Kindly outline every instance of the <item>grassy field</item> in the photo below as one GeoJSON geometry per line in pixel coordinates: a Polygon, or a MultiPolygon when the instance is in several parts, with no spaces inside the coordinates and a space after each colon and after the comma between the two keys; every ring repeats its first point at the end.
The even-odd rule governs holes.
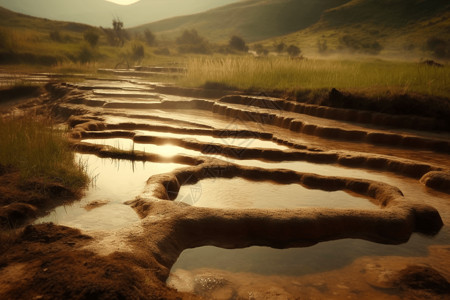
{"type": "Polygon", "coordinates": [[[0,139],[1,143],[0,152],[0,165],[9,166],[20,171],[21,177],[24,182],[33,179],[37,179],[46,181],[57,182],[72,190],[77,190],[85,186],[88,181],[84,166],[74,161],[74,154],[70,148],[64,131],[56,128],[48,120],[44,120],[28,115],[27,116],[14,118],[0,117],[0,139]]]}
{"type": "Polygon", "coordinates": [[[395,62],[369,59],[357,61],[327,60],[295,60],[285,57],[256,58],[249,56],[229,56],[225,57],[200,57],[188,59],[186,76],[179,81],[184,85],[193,86],[201,86],[209,82],[215,82],[238,89],[264,91],[279,90],[293,92],[306,89],[316,89],[329,88],[362,90],[369,89],[375,93],[379,91],[383,92],[390,91],[394,93],[407,93],[412,92],[438,96],[450,97],[450,76],[449,67],[435,67],[417,63],[395,62]]]}
{"type": "MultiPolygon", "coordinates": [[[[336,88],[360,91],[365,90],[372,94],[401,93],[417,93],[434,96],[450,97],[449,65],[438,68],[419,63],[418,56],[408,62],[388,60],[383,54],[387,49],[382,50],[381,55],[363,55],[349,52],[344,56],[329,49],[328,56],[308,55],[308,51],[302,51],[308,59],[289,59],[286,54],[256,58],[246,54],[228,54],[198,55],[181,53],[178,45],[172,40],[157,37],[158,45],[148,46],[142,36],[130,30],[129,37],[122,46],[111,46],[105,33],[101,29],[74,23],[58,22],[24,16],[0,8],[0,64],[6,67],[11,66],[16,71],[34,71],[68,73],[84,73],[95,74],[98,68],[131,67],[138,65],[178,65],[187,67],[187,74],[179,79],[176,84],[193,87],[204,86],[209,82],[244,90],[268,91],[279,90],[290,92],[336,88]],[[84,38],[84,33],[95,30],[99,37],[98,43],[92,47],[84,38]],[[133,50],[142,46],[142,55],[136,56],[133,50]],[[168,49],[169,53],[157,53],[162,49],[168,49]],[[58,37],[53,37],[57,31],[58,37]]],[[[284,36],[277,40],[269,40],[262,44],[270,51],[274,51],[273,44],[282,41],[299,45],[302,50],[309,49],[296,39],[299,38],[312,49],[316,47],[316,41],[322,37],[317,35],[327,32],[326,38],[330,49],[337,49],[340,35],[327,27],[310,34],[284,36]]],[[[344,7],[327,17],[336,20],[346,19],[342,15],[348,8],[344,7]]],[[[367,22],[366,27],[357,28],[361,31],[376,31],[371,22],[367,22]]],[[[424,29],[448,23],[438,20],[431,25],[422,24],[424,29]]],[[[360,39],[364,37],[349,31],[350,35],[360,39]]],[[[412,52],[401,52],[403,59],[412,52]]],[[[415,44],[420,45],[420,39],[414,39],[415,44]]],[[[350,8],[359,7],[355,1],[350,8]]],[[[218,49],[220,45],[213,45],[211,49],[218,49]]],[[[416,47],[415,51],[427,53],[416,47]]],[[[419,23],[410,31],[415,32],[419,23]]],[[[360,5],[369,3],[363,0],[360,5]]],[[[434,10],[429,15],[434,16],[434,10]]],[[[385,34],[386,30],[378,32],[385,34]]],[[[419,7],[415,11],[418,15],[419,7]]]]}

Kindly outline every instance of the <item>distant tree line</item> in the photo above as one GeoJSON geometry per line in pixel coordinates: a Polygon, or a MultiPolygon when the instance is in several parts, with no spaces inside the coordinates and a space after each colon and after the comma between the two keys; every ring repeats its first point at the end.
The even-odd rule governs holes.
{"type": "MultiPolygon", "coordinates": [[[[287,46],[284,42],[280,42],[278,43],[274,43],[272,47],[272,50],[276,53],[280,55],[286,53],[289,57],[294,58],[300,57],[302,52],[300,48],[297,46],[292,44],[288,45],[287,46]]],[[[261,44],[255,44],[253,48],[257,55],[260,56],[267,56],[270,52],[270,50],[261,44]]]]}

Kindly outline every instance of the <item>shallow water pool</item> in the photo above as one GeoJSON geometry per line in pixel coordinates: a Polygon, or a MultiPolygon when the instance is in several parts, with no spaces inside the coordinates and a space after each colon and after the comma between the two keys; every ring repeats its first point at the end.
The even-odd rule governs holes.
{"type": "Polygon", "coordinates": [[[40,223],[51,222],[62,225],[74,227],[86,230],[111,230],[123,228],[140,220],[134,210],[129,206],[123,203],[127,201],[132,200],[142,192],[149,177],[153,175],[170,172],[177,168],[184,167],[184,165],[169,163],[151,163],[133,162],[126,160],[117,160],[101,158],[94,155],[77,154],[76,159],[86,165],[88,174],[93,178],[92,183],[86,191],[84,196],[80,200],[68,205],[58,207],[51,212],[47,216],[37,219],[34,223],[40,223]]]}
{"type": "Polygon", "coordinates": [[[379,207],[368,198],[344,191],[337,191],[329,192],[317,189],[308,189],[298,184],[276,184],[268,181],[264,182],[257,182],[239,178],[228,179],[218,178],[201,180],[196,185],[183,185],[175,201],[183,202],[198,207],[221,208],[236,208],[243,209],[247,208],[276,209],[310,207],[316,207],[337,208],[378,209],[379,207]]]}
{"type": "Polygon", "coordinates": [[[135,131],[139,134],[145,135],[167,137],[171,137],[183,139],[191,138],[202,142],[209,143],[215,143],[224,145],[229,146],[234,146],[246,148],[255,148],[274,149],[285,150],[290,149],[286,146],[282,145],[276,143],[272,141],[263,140],[256,138],[250,138],[246,137],[244,138],[237,136],[230,136],[216,137],[205,135],[182,134],[178,133],[171,133],[152,131],[147,131],[141,130],[139,131],[135,131]]]}
{"type": "Polygon", "coordinates": [[[125,138],[111,138],[107,139],[85,139],[81,141],[94,144],[106,145],[114,147],[121,150],[129,151],[133,150],[138,151],[142,151],[147,153],[151,153],[158,154],[165,157],[170,157],[174,156],[178,154],[182,154],[194,156],[199,156],[203,155],[201,152],[184,148],[179,146],[169,144],[161,145],[147,144],[135,143],[133,140],[125,138]]]}

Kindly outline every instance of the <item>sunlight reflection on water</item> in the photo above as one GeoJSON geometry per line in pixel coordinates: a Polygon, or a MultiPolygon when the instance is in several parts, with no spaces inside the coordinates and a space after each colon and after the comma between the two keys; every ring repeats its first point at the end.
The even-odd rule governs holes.
{"type": "Polygon", "coordinates": [[[184,165],[169,163],[153,163],[133,162],[126,160],[117,160],[101,158],[94,155],[77,154],[76,159],[86,164],[88,170],[88,174],[93,178],[93,182],[85,192],[85,194],[81,200],[68,205],[58,207],[45,217],[38,219],[35,223],[51,222],[62,225],[70,226],[87,230],[111,230],[120,228],[139,221],[140,219],[132,208],[122,203],[132,200],[141,193],[145,186],[147,179],[153,175],[169,172],[184,165]],[[93,201],[106,202],[107,204],[88,211],[84,207],[93,201]]]}

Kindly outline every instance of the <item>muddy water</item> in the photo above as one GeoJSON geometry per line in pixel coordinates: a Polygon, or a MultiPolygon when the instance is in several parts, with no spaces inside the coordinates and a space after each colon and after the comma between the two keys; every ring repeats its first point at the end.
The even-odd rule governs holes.
{"type": "Polygon", "coordinates": [[[221,208],[229,208],[244,209],[248,208],[271,209],[279,209],[309,207],[341,208],[376,209],[379,207],[367,198],[359,197],[355,194],[351,194],[344,191],[327,192],[315,189],[308,189],[298,184],[290,184],[286,185],[276,184],[269,182],[257,182],[246,180],[241,178],[225,179],[218,178],[216,179],[208,179],[202,180],[194,185],[185,185],[181,187],[179,194],[175,201],[182,202],[198,207],[221,208]]]}
{"type": "Polygon", "coordinates": [[[450,233],[448,228],[436,238],[429,238],[414,234],[408,243],[401,245],[383,245],[361,240],[347,239],[321,243],[308,248],[274,249],[266,247],[254,247],[230,250],[209,246],[185,250],[172,268],[172,272],[167,281],[168,286],[184,292],[195,293],[207,298],[222,299],[235,299],[234,295],[238,294],[242,299],[296,299],[301,295],[308,299],[403,299],[391,293],[385,294],[386,290],[377,288],[378,280],[389,277],[392,273],[396,262],[400,261],[404,264],[428,264],[429,245],[443,245],[434,247],[444,247],[450,244],[450,233]]]}
{"type": "Polygon", "coordinates": [[[183,252],[172,269],[175,277],[178,270],[188,270],[192,271],[205,268],[210,269],[223,270],[231,272],[246,272],[267,275],[297,276],[328,271],[340,268],[352,263],[355,259],[366,256],[404,256],[411,257],[428,255],[428,245],[450,245],[450,228],[445,228],[440,234],[432,238],[417,234],[413,234],[411,238],[407,243],[400,245],[385,245],[357,239],[345,239],[327,242],[323,242],[311,247],[303,248],[277,249],[266,247],[252,247],[241,249],[226,249],[210,246],[188,249],[183,252]]]}
{"type": "Polygon", "coordinates": [[[145,186],[147,179],[153,175],[170,172],[177,168],[184,167],[184,165],[169,163],[151,163],[133,162],[125,160],[116,160],[100,158],[94,155],[77,154],[76,159],[82,164],[86,165],[88,173],[93,178],[93,182],[86,191],[84,196],[81,200],[69,205],[58,207],[47,216],[37,220],[36,223],[52,222],[57,224],[79,228],[85,230],[113,230],[122,228],[140,221],[139,217],[131,207],[123,203],[127,201],[132,200],[141,193],[145,186]]]}

